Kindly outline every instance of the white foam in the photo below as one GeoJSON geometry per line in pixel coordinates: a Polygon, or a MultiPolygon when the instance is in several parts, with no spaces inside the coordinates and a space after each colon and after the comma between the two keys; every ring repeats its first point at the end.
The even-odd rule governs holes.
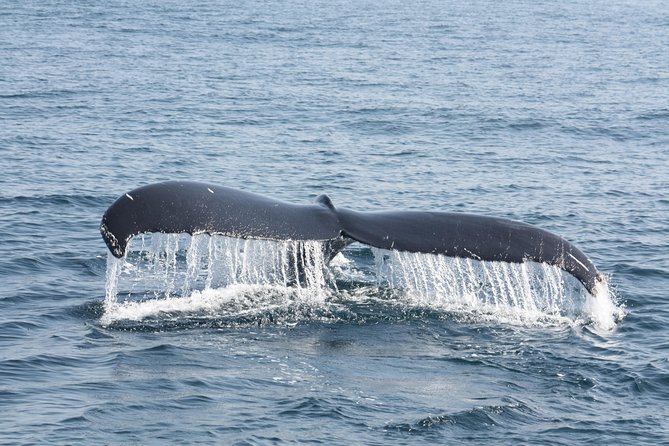
{"type": "Polygon", "coordinates": [[[615,328],[618,321],[622,320],[626,313],[625,308],[621,305],[616,304],[613,292],[606,281],[596,284],[594,295],[587,294],[583,309],[584,313],[590,318],[596,327],[605,330],[611,330],[615,328]]]}
{"type": "Polygon", "coordinates": [[[197,290],[186,296],[175,296],[137,301],[113,301],[107,303],[101,323],[107,325],[119,321],[141,321],[151,317],[168,317],[189,315],[206,316],[214,318],[229,317],[241,317],[270,311],[276,309],[285,308],[291,304],[300,303],[304,300],[305,294],[297,293],[295,288],[290,288],[278,286],[236,284],[224,288],[214,289],[197,290]]]}

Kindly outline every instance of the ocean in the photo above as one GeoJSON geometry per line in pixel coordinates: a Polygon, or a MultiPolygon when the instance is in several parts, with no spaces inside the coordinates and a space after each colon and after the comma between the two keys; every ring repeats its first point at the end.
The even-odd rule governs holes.
{"type": "Polygon", "coordinates": [[[143,1],[46,0],[3,3],[0,8],[0,405],[0,444],[162,444],[506,444],[669,444],[669,23],[669,7],[662,1],[415,1],[143,1]],[[118,197],[140,186],[166,180],[190,180],[231,187],[296,204],[308,204],[325,192],[336,206],[360,211],[418,210],[474,213],[526,222],[561,235],[581,249],[608,278],[607,294],[594,299],[557,270],[536,265],[493,264],[374,249],[356,242],[326,266],[314,259],[307,284],[275,279],[287,242],[256,241],[203,235],[149,234],[133,238],[129,255],[120,261],[110,255],[98,231],[103,213],[118,197]]]}

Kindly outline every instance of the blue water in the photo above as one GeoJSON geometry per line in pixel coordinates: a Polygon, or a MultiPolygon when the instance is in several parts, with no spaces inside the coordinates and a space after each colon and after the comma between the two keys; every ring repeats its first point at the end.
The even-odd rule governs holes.
{"type": "Polygon", "coordinates": [[[3,2],[0,16],[0,444],[32,444],[661,444],[669,441],[669,54],[669,9],[664,2],[423,1],[413,2],[268,2],[85,1],[3,2]],[[608,277],[612,293],[597,317],[573,292],[557,302],[561,307],[530,312],[510,305],[480,307],[438,290],[419,296],[378,283],[373,251],[354,245],[338,261],[336,280],[315,293],[253,288],[252,284],[198,290],[114,311],[107,291],[109,255],[97,229],[103,212],[117,197],[137,186],[170,179],[198,180],[238,188],[301,204],[327,192],[337,206],[359,209],[426,209],[478,213],[522,220],[560,234],[580,247],[608,277]]]}

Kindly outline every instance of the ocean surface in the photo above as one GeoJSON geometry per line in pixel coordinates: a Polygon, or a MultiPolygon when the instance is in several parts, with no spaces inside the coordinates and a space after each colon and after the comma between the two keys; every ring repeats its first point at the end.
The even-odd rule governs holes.
{"type": "Polygon", "coordinates": [[[0,444],[238,444],[507,444],[669,444],[669,9],[663,1],[309,1],[105,1],[4,1],[0,7],[0,417],[0,444]],[[524,221],[561,235],[584,251],[608,278],[609,288],[595,300],[557,270],[534,265],[486,264],[350,246],[327,266],[315,258],[306,284],[275,280],[287,243],[154,234],[134,238],[127,259],[112,259],[99,233],[100,218],[114,200],[136,187],[164,180],[195,180],[249,191],[302,205],[327,192],[336,206],[357,210],[426,210],[476,213],[524,221]]]}

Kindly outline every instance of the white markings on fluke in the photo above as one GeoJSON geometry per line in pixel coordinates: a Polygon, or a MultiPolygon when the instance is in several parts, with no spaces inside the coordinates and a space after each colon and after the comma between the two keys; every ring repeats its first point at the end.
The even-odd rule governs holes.
{"type": "Polygon", "coordinates": [[[567,253],[570,257],[580,265],[587,271],[590,271],[588,267],[580,261],[574,256],[570,253],[567,253]]]}

